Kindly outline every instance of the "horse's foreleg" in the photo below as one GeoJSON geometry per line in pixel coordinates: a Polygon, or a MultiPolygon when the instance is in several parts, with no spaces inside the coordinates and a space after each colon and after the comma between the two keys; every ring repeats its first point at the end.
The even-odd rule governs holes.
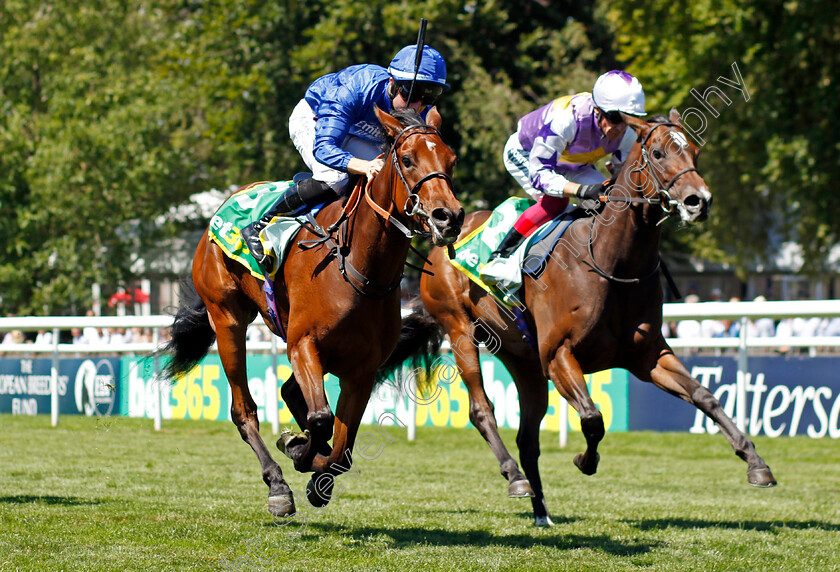
{"type": "MultiPolygon", "coordinates": [[[[307,486],[307,498],[312,505],[318,507],[323,506],[340,493],[334,493],[333,488],[336,476],[350,471],[354,476],[358,475],[358,469],[352,469],[353,461],[352,450],[361,420],[371,395],[374,383],[374,374],[357,379],[341,381],[341,390],[336,410],[333,433],[333,446],[328,455],[319,454],[314,457],[312,464],[313,475],[307,486]]],[[[381,446],[373,450],[364,452],[369,455],[375,455],[372,460],[381,453],[381,446]]]]}
{"type": "Polygon", "coordinates": [[[646,361],[637,368],[630,369],[632,373],[641,380],[652,382],[658,387],[692,404],[715,422],[732,446],[736,454],[748,464],[748,482],[752,485],[762,487],[774,486],[776,482],[768,466],[755,450],[755,446],[748,436],[739,430],[733,421],[726,413],[720,403],[707,388],[691,377],[690,373],[667,345],[664,340],[660,340],[657,350],[649,355],[646,361]]]}
{"type": "Polygon", "coordinates": [[[570,403],[579,414],[581,422],[581,429],[587,443],[587,449],[582,453],[575,456],[574,463],[585,475],[595,475],[599,461],[597,446],[604,436],[605,432],[603,418],[590,396],[581,367],[569,348],[561,344],[549,365],[549,376],[562,396],[570,403]]]}
{"type": "MultiPolygon", "coordinates": [[[[305,424],[303,419],[298,419],[299,423],[309,432],[309,439],[297,439],[282,446],[282,437],[278,444],[293,461],[296,469],[300,472],[308,472],[312,470],[312,463],[316,455],[321,451],[330,449],[328,442],[332,437],[334,418],[329,406],[323,385],[324,371],[315,341],[309,337],[304,337],[295,343],[289,354],[298,388],[283,386],[292,397],[293,402],[300,399],[295,395],[299,389],[305,403],[305,424]]],[[[295,406],[299,415],[303,414],[304,406],[299,403],[295,406]]]]}
{"type": "Polygon", "coordinates": [[[541,422],[546,413],[548,405],[548,386],[539,361],[519,359],[499,353],[499,356],[509,370],[518,389],[520,408],[520,425],[517,437],[521,465],[530,483],[533,493],[532,501],[536,526],[549,526],[553,524],[549,516],[542,487],[538,463],[540,454],[539,431],[541,422]]]}
{"type": "MultiPolygon", "coordinates": [[[[309,429],[307,416],[309,411],[302,391],[293,373],[288,380],[282,385],[281,392],[282,398],[294,417],[300,428],[305,430],[309,429]]],[[[297,446],[309,447],[309,439],[300,435],[285,435],[280,438],[283,450],[292,457],[296,456],[301,457],[304,453],[302,449],[293,456],[292,452],[297,446]]],[[[329,444],[324,442],[320,444],[319,453],[327,455],[330,450],[329,444]]]]}
{"type": "Polygon", "coordinates": [[[457,349],[453,354],[461,376],[468,390],[470,403],[469,419],[487,442],[499,462],[501,475],[508,480],[508,495],[513,498],[530,497],[534,494],[527,479],[506,448],[500,437],[494,413],[494,407],[488,398],[484,389],[480,365],[478,348],[469,339],[464,328],[455,326],[446,328],[457,349]]]}
{"type": "Polygon", "coordinates": [[[249,444],[257,456],[261,466],[263,479],[269,487],[269,511],[276,516],[284,516],[294,514],[295,510],[292,492],[283,477],[281,469],[271,456],[259,433],[259,423],[257,413],[257,406],[251,395],[247,384],[246,361],[246,345],[245,330],[248,320],[229,320],[229,312],[223,312],[215,306],[208,305],[208,310],[211,314],[216,333],[220,358],[231,388],[232,397],[231,410],[231,418],[239,430],[242,439],[249,444]]]}

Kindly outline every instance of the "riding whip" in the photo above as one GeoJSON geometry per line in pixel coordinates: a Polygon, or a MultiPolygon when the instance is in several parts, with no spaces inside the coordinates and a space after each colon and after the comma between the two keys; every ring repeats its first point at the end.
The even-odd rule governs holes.
{"type": "Polygon", "coordinates": [[[407,99],[406,104],[410,103],[422,59],[424,44],[425,46],[425,34],[428,21],[424,18],[421,18],[418,36],[415,60],[414,76],[409,90],[408,101],[407,99]]]}

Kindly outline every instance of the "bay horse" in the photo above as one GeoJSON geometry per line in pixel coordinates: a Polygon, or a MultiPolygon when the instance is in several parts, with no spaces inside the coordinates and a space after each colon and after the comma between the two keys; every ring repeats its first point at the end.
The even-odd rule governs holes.
{"type": "MultiPolygon", "coordinates": [[[[423,305],[449,336],[458,369],[470,395],[470,419],[494,451],[512,497],[531,496],[536,525],[551,525],[538,468],[540,423],[547,412],[549,380],[579,414],[587,449],[574,457],[574,463],[585,475],[595,474],[599,460],[597,447],[605,433],[603,418],[589,394],[583,374],[621,367],[638,377],[692,404],[716,422],[738,455],[748,464],[748,483],[761,487],[776,485],[772,473],[747,436],[739,430],[710,391],[697,382],[671,350],[661,333],[663,294],[660,282],[660,224],[665,216],[678,215],[684,224],[706,220],[713,198],[696,167],[698,148],[685,138],[679,113],[674,108],[668,117],[660,116],[651,122],[624,115],[627,124],[639,137],[617,177],[602,213],[576,220],[566,233],[584,239],[566,242],[567,248],[556,247],[540,272],[525,273],[518,297],[531,330],[536,336],[536,348],[525,342],[510,310],[452,266],[441,248],[434,248],[429,258],[435,276],[424,274],[420,282],[423,305]],[[499,437],[492,405],[484,390],[480,366],[478,342],[491,340],[494,353],[508,369],[519,391],[520,423],[517,439],[524,476],[499,437]]],[[[461,231],[465,237],[488,218],[490,211],[471,213],[461,231]]],[[[422,321],[422,313],[406,319],[422,321]]]]}
{"type": "MultiPolygon", "coordinates": [[[[307,487],[307,499],[316,507],[329,503],[335,476],[350,469],[352,447],[379,367],[393,351],[400,334],[400,284],[412,235],[430,235],[435,246],[451,244],[457,237],[465,214],[454,194],[451,179],[455,156],[438,131],[442,119],[435,108],[430,109],[425,123],[411,112],[388,113],[375,109],[390,147],[381,171],[366,187],[358,186],[350,199],[325,206],[315,217],[322,227],[333,226],[318,235],[306,228],[300,231],[274,284],[279,321],[287,335],[287,351],[294,374],[282,385],[281,395],[304,433],[282,435],[277,446],[293,460],[296,471],[314,473],[307,487]],[[334,416],[322,386],[327,372],[339,377],[340,391],[334,416]]],[[[194,255],[191,280],[200,299],[180,307],[172,328],[172,339],[164,349],[174,355],[164,374],[170,378],[188,372],[207,352],[214,339],[232,392],[231,416],[242,437],[256,453],[269,494],[268,510],[277,517],[295,514],[294,496],[259,433],[257,406],[248,388],[246,370],[246,329],[259,313],[274,335],[282,335],[269,315],[263,284],[243,266],[224,255],[205,230],[194,255]]]]}

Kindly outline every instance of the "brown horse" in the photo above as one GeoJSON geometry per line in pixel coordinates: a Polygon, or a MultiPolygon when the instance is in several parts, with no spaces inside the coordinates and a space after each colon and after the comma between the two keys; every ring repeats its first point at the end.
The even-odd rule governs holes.
{"type": "MultiPolygon", "coordinates": [[[[349,469],[358,427],[373,387],[376,371],[391,353],[400,334],[400,283],[411,239],[418,229],[430,234],[435,245],[448,245],[456,239],[465,215],[453,192],[451,177],[455,156],[439,135],[440,116],[434,107],[428,114],[428,126],[411,113],[376,111],[391,147],[382,170],[366,188],[359,186],[349,200],[329,205],[319,212],[316,220],[325,227],[341,219],[345,222],[326,231],[332,237],[307,246],[296,241],[276,279],[275,290],[279,319],[287,335],[288,356],[294,373],[282,386],[282,396],[304,433],[283,435],[277,444],[293,461],[298,472],[315,472],[306,489],[310,503],[321,507],[329,501],[335,476],[349,469]],[[330,410],[322,383],[327,372],[339,377],[341,390],[335,414],[330,410]]],[[[173,326],[172,340],[165,349],[175,354],[166,372],[171,377],[188,372],[207,352],[214,339],[232,392],[231,416],[243,438],[257,454],[269,492],[269,511],[278,517],[295,513],[293,495],[258,431],[257,407],[248,388],[246,370],[246,329],[259,312],[272,332],[281,335],[269,314],[261,282],[224,254],[205,232],[194,255],[192,279],[200,300],[180,308],[173,326]]],[[[324,239],[305,229],[295,239],[324,239]]]]}
{"type": "MultiPolygon", "coordinates": [[[[550,525],[538,468],[540,423],[546,413],[548,400],[547,378],[579,414],[587,449],[574,457],[574,463],[585,475],[595,474],[599,460],[597,447],[605,432],[603,419],[588,392],[583,374],[620,367],[699,408],[716,422],[739,456],[748,463],[748,481],[755,486],[773,486],[776,480],[748,437],[738,429],[712,394],[692,377],[667,344],[661,332],[663,295],[660,283],[660,230],[663,217],[678,215],[685,224],[707,219],[712,198],[696,167],[697,148],[685,138],[678,111],[672,110],[669,117],[650,123],[625,115],[626,124],[637,132],[638,140],[618,176],[602,213],[575,221],[567,232],[578,240],[561,241],[566,248],[556,247],[540,273],[525,274],[519,296],[527,320],[537,339],[537,350],[524,341],[510,311],[450,264],[443,249],[433,249],[430,260],[436,275],[421,277],[421,294],[424,305],[451,338],[454,358],[470,394],[470,419],[490,445],[509,484],[509,496],[531,496],[537,525],[550,525]],[[511,373],[520,394],[520,426],[517,439],[524,476],[500,439],[491,405],[483,388],[477,345],[485,341],[511,373]]],[[[491,214],[485,211],[468,216],[461,234],[467,235],[491,214]]]]}

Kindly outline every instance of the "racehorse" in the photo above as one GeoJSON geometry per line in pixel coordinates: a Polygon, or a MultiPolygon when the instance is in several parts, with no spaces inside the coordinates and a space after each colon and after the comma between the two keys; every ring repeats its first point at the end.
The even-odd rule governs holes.
{"type": "MultiPolygon", "coordinates": [[[[429,258],[435,276],[424,274],[420,282],[423,305],[449,335],[456,363],[470,396],[470,419],[487,441],[499,461],[502,475],[509,480],[509,496],[531,496],[536,525],[552,525],[545,502],[538,468],[540,423],[548,408],[548,378],[579,414],[587,449],[574,457],[574,463],[585,475],[595,474],[599,460],[597,447],[605,433],[603,418],[589,395],[583,374],[623,367],[637,377],[691,403],[716,422],[736,452],[748,465],[748,483],[762,487],[777,484],[769,468],[757,453],[751,440],[736,427],[713,395],[690,375],[665,341],[661,331],[663,294],[660,284],[660,224],[666,216],[677,215],[684,224],[706,220],[713,198],[696,167],[698,148],[685,138],[679,113],[674,108],[669,117],[659,116],[652,123],[624,115],[627,125],[636,131],[638,139],[619,173],[600,215],[577,219],[566,232],[578,238],[564,242],[565,248],[556,247],[540,272],[526,272],[518,295],[531,331],[536,333],[536,348],[525,342],[510,310],[449,263],[442,249],[434,248],[429,258]],[[508,369],[519,391],[520,423],[517,439],[524,476],[499,437],[492,407],[483,388],[477,343],[484,341],[508,369]]],[[[461,233],[466,236],[489,217],[489,210],[468,216],[461,233]]],[[[411,353],[410,345],[420,340],[406,340],[403,351],[411,353]]],[[[421,313],[408,318],[422,321],[421,313]]]]}
{"type": "MultiPolygon", "coordinates": [[[[442,119],[434,107],[427,115],[427,124],[410,112],[376,112],[390,147],[381,172],[366,186],[359,185],[348,200],[328,205],[316,215],[322,231],[302,229],[276,278],[275,290],[278,318],[287,337],[287,351],[294,374],[282,385],[281,395],[304,433],[282,435],[277,446],[293,460],[296,471],[314,473],[307,487],[307,498],[315,507],[328,504],[335,476],[350,469],[352,446],[373,387],[376,371],[391,353],[400,334],[400,284],[412,235],[430,235],[435,245],[448,245],[456,239],[465,215],[453,192],[451,176],[456,155],[443,141],[438,130],[442,119]],[[323,386],[324,374],[331,373],[341,380],[335,415],[331,412],[323,386]]],[[[259,434],[257,408],[246,381],[246,329],[259,313],[275,336],[282,333],[269,315],[262,281],[252,276],[246,268],[227,256],[204,232],[193,259],[192,280],[200,300],[182,306],[176,315],[169,344],[163,349],[175,354],[165,373],[170,378],[187,372],[205,356],[214,339],[232,392],[231,416],[241,435],[257,454],[269,492],[268,510],[277,517],[295,514],[293,494],[259,434]]]]}

